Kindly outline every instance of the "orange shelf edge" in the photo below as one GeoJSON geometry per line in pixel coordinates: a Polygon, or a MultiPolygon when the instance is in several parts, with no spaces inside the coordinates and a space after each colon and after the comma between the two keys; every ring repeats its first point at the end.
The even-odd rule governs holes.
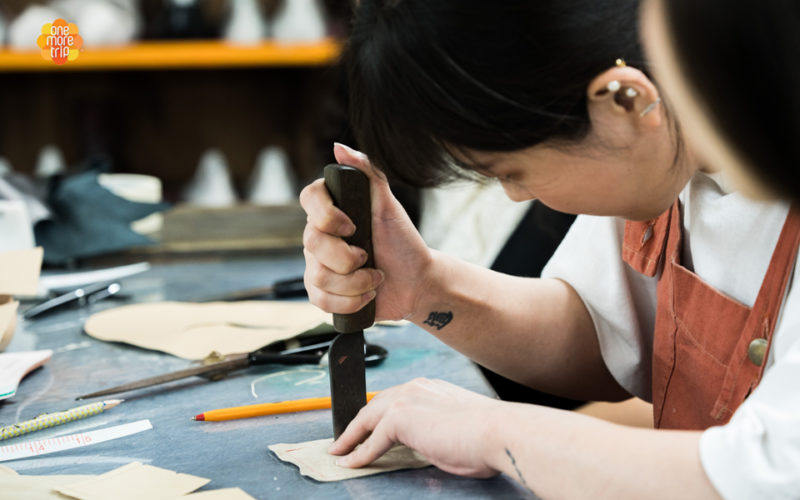
{"type": "Polygon", "coordinates": [[[238,67],[324,66],[332,64],[338,59],[341,49],[341,42],[333,39],[325,39],[317,43],[290,44],[268,41],[252,46],[236,45],[217,40],[212,41],[142,42],[130,46],[110,48],[83,48],[78,60],[59,66],[43,59],[39,52],[19,52],[6,49],[0,50],[0,72],[114,70],[135,70],[206,69],[238,67]]]}

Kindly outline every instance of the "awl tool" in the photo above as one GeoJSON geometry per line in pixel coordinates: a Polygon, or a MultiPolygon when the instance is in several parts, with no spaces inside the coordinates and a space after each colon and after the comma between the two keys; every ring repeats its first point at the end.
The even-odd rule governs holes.
{"type": "MultiPolygon", "coordinates": [[[[339,334],[332,343],[329,352],[329,372],[331,388],[331,401],[334,437],[340,436],[362,407],[366,406],[365,355],[365,345],[363,331],[375,322],[375,301],[373,300],[358,312],[350,314],[333,314],[334,328],[339,334]]],[[[368,257],[364,267],[374,268],[372,244],[370,189],[369,180],[365,174],[352,167],[333,164],[325,167],[324,172],[325,184],[336,206],[344,212],[356,226],[354,235],[343,239],[350,245],[361,248],[367,252],[368,257]]]]}

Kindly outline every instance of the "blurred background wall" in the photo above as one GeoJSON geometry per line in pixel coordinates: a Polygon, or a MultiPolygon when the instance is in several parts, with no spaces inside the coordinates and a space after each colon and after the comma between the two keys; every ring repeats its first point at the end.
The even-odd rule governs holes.
{"type": "MultiPolygon", "coordinates": [[[[7,50],[0,52],[0,156],[6,157],[15,171],[33,173],[42,147],[54,144],[63,154],[66,164],[72,168],[100,160],[108,163],[112,171],[155,175],[163,181],[165,201],[178,201],[185,186],[194,173],[203,152],[214,147],[225,155],[235,187],[241,194],[254,169],[259,151],[270,145],[284,148],[301,185],[319,175],[321,167],[331,159],[332,141],[348,136],[341,77],[333,62],[322,64],[255,64],[245,67],[213,66],[200,69],[146,68],[81,71],[66,67],[32,71],[7,67],[2,56],[7,50]]],[[[202,24],[192,36],[225,44],[225,29],[239,0],[105,0],[109,5],[135,9],[138,25],[135,36],[114,50],[134,51],[143,43],[156,43],[168,36],[174,44],[182,42],[164,26],[170,9],[191,7],[202,13],[202,24]]],[[[33,2],[21,0],[0,0],[0,15],[4,17],[5,44],[10,45],[15,21],[33,6],[68,10],[70,0],[33,2]]],[[[313,1],[324,17],[326,38],[341,39],[346,33],[350,5],[348,0],[313,1]]],[[[270,42],[271,23],[290,2],[309,0],[256,0],[267,31],[264,42],[270,42]]],[[[102,8],[100,0],[71,0],[84,3],[83,8],[102,8]]],[[[83,51],[107,49],[87,44],[83,51]]],[[[230,51],[241,50],[241,44],[231,45],[230,51]]],[[[82,32],[90,28],[77,23],[82,32]]]]}

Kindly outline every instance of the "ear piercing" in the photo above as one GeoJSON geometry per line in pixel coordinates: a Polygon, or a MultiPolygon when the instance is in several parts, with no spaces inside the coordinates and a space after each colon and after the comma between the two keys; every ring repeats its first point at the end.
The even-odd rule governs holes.
{"type": "MultiPolygon", "coordinates": [[[[634,111],[634,100],[639,94],[635,88],[631,87],[627,87],[623,88],[621,84],[618,80],[611,80],[606,86],[606,87],[597,92],[598,96],[604,95],[610,92],[614,94],[614,101],[628,112],[634,111]]],[[[618,67],[620,61],[624,64],[623,60],[618,60],[618,67]]]]}
{"type": "Polygon", "coordinates": [[[657,99],[644,108],[640,114],[640,117],[643,117],[655,109],[656,106],[661,102],[661,98],[657,98],[657,99]]]}
{"type": "MultiPolygon", "coordinates": [[[[634,101],[639,95],[638,91],[632,87],[627,87],[623,88],[621,84],[618,80],[612,80],[603,88],[596,92],[597,97],[610,93],[614,93],[614,102],[623,107],[628,112],[634,111],[634,101]]],[[[638,116],[643,117],[654,110],[662,99],[658,98],[643,109],[638,116]]],[[[615,66],[621,68],[628,67],[626,62],[622,57],[615,60],[615,66]]]]}
{"type": "MultiPolygon", "coordinates": [[[[614,101],[628,112],[634,111],[634,101],[639,95],[638,91],[632,87],[627,87],[623,88],[620,82],[616,80],[612,80],[605,87],[594,94],[599,97],[608,93],[614,93],[614,101]]],[[[640,115],[642,117],[648,113],[660,102],[660,98],[659,98],[644,109],[640,115]]]]}
{"type": "Polygon", "coordinates": [[[628,112],[633,111],[634,107],[634,99],[638,96],[638,92],[634,88],[630,87],[626,87],[625,89],[620,89],[614,93],[614,99],[615,103],[624,108],[628,112]]]}
{"type": "MultiPolygon", "coordinates": [[[[598,92],[597,95],[602,95],[608,92],[616,93],[622,89],[621,83],[616,80],[612,80],[607,84],[606,88],[598,92]]],[[[638,96],[638,93],[635,88],[631,87],[627,87],[624,91],[625,96],[632,99],[638,96]]]]}

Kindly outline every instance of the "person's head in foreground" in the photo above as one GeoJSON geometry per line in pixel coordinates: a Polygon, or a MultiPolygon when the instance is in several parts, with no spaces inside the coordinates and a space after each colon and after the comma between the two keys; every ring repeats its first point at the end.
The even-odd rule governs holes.
{"type": "Polygon", "coordinates": [[[740,2],[673,0],[646,0],[642,10],[642,29],[655,72],[663,85],[686,133],[691,148],[711,167],[728,170],[744,193],[760,197],[776,194],[800,201],[800,64],[800,3],[789,0],[769,0],[761,2],[740,2]]]}

